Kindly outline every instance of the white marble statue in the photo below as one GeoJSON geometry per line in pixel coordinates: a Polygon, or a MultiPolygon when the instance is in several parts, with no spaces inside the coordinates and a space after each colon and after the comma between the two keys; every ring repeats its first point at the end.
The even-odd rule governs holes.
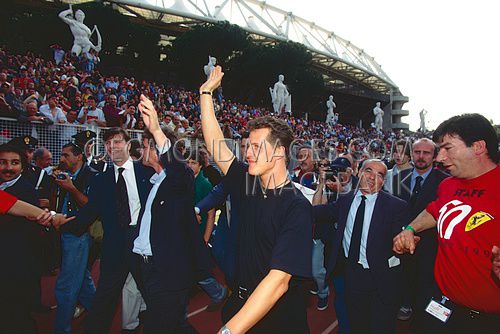
{"type": "Polygon", "coordinates": [[[276,114],[281,114],[282,109],[285,108],[285,112],[291,113],[291,96],[288,91],[286,86],[284,83],[284,75],[280,74],[278,77],[278,82],[274,83],[274,88],[269,88],[270,93],[272,100],[274,112],[276,114]]]}
{"type": "Polygon", "coordinates": [[[207,66],[206,64],[204,67],[204,73],[206,74],[207,78],[208,80],[208,78],[215,67],[217,62],[216,58],[209,55],[208,60],[207,66]]]}
{"type": "Polygon", "coordinates": [[[419,114],[420,116],[420,131],[423,133],[427,131],[425,121],[425,117],[427,113],[428,112],[424,109],[422,109],[419,114]]]}
{"type": "Polygon", "coordinates": [[[99,30],[95,24],[91,31],[83,22],[85,18],[85,14],[82,10],[78,10],[73,14],[72,4],[70,4],[68,9],[63,11],[59,13],[59,17],[69,26],[74,38],[74,43],[71,50],[71,54],[74,56],[78,56],[82,53],[88,53],[92,48],[99,53],[102,48],[102,39],[99,30]],[[94,31],[97,36],[97,45],[93,44],[90,39],[94,31]]]}
{"type": "Polygon", "coordinates": [[[374,127],[378,130],[380,131],[382,129],[383,123],[383,118],[384,112],[380,107],[381,102],[377,102],[375,107],[373,108],[373,112],[375,116],[374,127]]]}
{"type": "Polygon", "coordinates": [[[330,95],[328,101],[326,102],[327,110],[327,115],[326,120],[325,122],[329,125],[334,125],[335,123],[335,115],[333,110],[337,107],[336,106],[335,102],[333,100],[333,95],[330,95]]]}

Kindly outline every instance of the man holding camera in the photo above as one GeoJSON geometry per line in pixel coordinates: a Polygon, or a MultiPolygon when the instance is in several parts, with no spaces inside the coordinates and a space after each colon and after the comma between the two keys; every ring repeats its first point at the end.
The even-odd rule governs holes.
{"type": "MultiPolygon", "coordinates": [[[[79,236],[65,232],[61,233],[61,251],[62,255],[61,270],[56,283],[55,294],[58,306],[55,324],[55,333],[71,333],[71,320],[72,320],[78,300],[85,309],[89,309],[95,293],[95,287],[87,267],[91,238],[88,231],[79,236]]],[[[59,166],[52,174],[58,187],[57,192],[57,211],[72,216],[89,201],[87,195],[89,188],[90,182],[97,172],[86,164],[82,148],[74,143],[69,143],[63,146],[59,166]]]]}
{"type": "Polygon", "coordinates": [[[78,121],[82,124],[92,125],[96,125],[101,127],[105,127],[107,125],[106,121],[105,116],[102,110],[96,107],[96,101],[95,97],[91,95],[87,99],[87,106],[82,107],[78,115],[78,121]]]}

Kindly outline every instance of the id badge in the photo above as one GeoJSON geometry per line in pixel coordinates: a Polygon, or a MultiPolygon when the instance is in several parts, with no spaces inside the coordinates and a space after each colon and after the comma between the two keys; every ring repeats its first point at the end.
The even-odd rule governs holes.
{"type": "Polygon", "coordinates": [[[430,302],[428,305],[425,310],[426,312],[430,314],[444,323],[446,323],[450,317],[452,312],[453,311],[433,299],[432,298],[430,302]]]}

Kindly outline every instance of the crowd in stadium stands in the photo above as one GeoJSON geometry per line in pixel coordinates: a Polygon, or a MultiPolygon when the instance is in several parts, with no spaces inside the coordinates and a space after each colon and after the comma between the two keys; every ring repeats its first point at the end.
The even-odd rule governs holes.
{"type": "MultiPolygon", "coordinates": [[[[104,76],[96,69],[91,72],[87,71],[86,63],[79,62],[67,55],[56,65],[55,61],[44,59],[31,53],[23,55],[14,55],[0,48],[0,117],[16,118],[22,121],[40,121],[49,124],[57,123],[78,124],[89,126],[113,127],[117,126],[127,129],[144,130],[144,125],[137,107],[141,93],[156,103],[161,122],[182,136],[197,137],[201,139],[199,98],[196,93],[173,86],[118,76],[104,76]]],[[[285,119],[292,128],[296,136],[306,142],[313,140],[330,140],[338,146],[338,152],[345,152],[348,144],[352,138],[361,138],[367,141],[376,138],[384,140],[389,148],[395,138],[403,136],[389,131],[377,131],[372,128],[368,130],[350,125],[337,124],[333,127],[328,127],[324,121],[309,120],[284,113],[280,117],[285,119]]],[[[226,138],[238,139],[248,132],[246,125],[253,118],[270,114],[269,109],[250,106],[225,99],[221,96],[217,99],[215,109],[226,138]]]]}
{"type": "MultiPolygon", "coordinates": [[[[306,277],[312,294],[317,296],[317,310],[325,310],[333,298],[340,333],[395,333],[396,319],[411,320],[413,333],[456,333],[474,328],[493,329],[499,327],[498,286],[493,280],[500,277],[500,251],[490,239],[499,235],[498,224],[486,224],[495,217],[493,187],[498,183],[497,146],[491,125],[481,115],[473,114],[451,119],[439,127],[434,141],[414,135],[309,120],[287,114],[271,115],[269,110],[230,101],[215,93],[222,78],[219,67],[197,93],[171,85],[124,77],[100,75],[95,58],[92,64],[65,56],[56,63],[30,53],[21,56],[0,48],[0,117],[16,119],[22,123],[71,124],[84,128],[51,152],[28,133],[0,145],[0,180],[1,212],[8,211],[16,199],[77,218],[70,222],[54,212],[51,218],[39,218],[40,228],[22,217],[4,216],[0,238],[0,263],[11,270],[0,282],[2,325],[11,332],[36,333],[31,312],[47,310],[40,298],[41,256],[45,262],[45,271],[58,274],[55,290],[57,307],[54,333],[71,333],[71,320],[87,310],[86,333],[108,333],[118,300],[122,299],[122,330],[132,332],[143,322],[144,333],[195,333],[185,318],[190,286],[197,284],[211,299],[207,312],[222,310],[222,334],[241,333],[308,333],[302,291],[306,277]],[[451,202],[441,205],[455,195],[475,208],[464,231],[476,229],[477,234],[438,234],[434,223],[451,202]],[[85,144],[101,130],[110,161],[96,161],[85,144]],[[277,145],[275,149],[290,158],[262,162],[258,141],[277,145]],[[131,130],[143,130],[140,157],[127,149],[131,130]],[[88,271],[102,250],[100,276],[97,290],[88,271]],[[236,139],[240,145],[234,160],[226,146],[212,144],[222,138],[236,139]],[[181,137],[207,140],[201,147],[171,145],[181,137]],[[219,282],[210,267],[209,251],[223,274],[225,283],[219,282]],[[240,188],[258,180],[262,192],[252,193],[240,188]],[[461,244],[438,251],[438,246],[459,238],[461,244]],[[418,241],[420,246],[413,257],[396,257],[397,253],[413,252],[418,241]],[[434,312],[424,312],[432,297],[437,299],[434,312]],[[461,251],[469,247],[476,257],[472,262],[461,251]],[[451,182],[440,161],[455,175],[451,182]],[[61,159],[53,167],[52,156],[56,152],[61,159]],[[139,313],[147,308],[147,317],[139,320],[139,313]],[[460,180],[476,177],[478,184],[460,180]],[[292,151],[284,144],[296,140],[292,151]],[[462,147],[461,154],[455,154],[452,147],[462,147]],[[461,275],[472,267],[473,276],[461,275]],[[330,290],[332,281],[335,293],[332,299],[330,290]],[[455,311],[449,322],[449,308],[455,311]],[[54,219],[49,229],[47,219],[54,219]]],[[[264,146],[264,154],[273,160],[275,152],[264,146]]]]}

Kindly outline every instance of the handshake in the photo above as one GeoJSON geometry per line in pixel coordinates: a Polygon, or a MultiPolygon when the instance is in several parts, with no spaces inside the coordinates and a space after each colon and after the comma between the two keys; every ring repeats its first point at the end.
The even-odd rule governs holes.
{"type": "Polygon", "coordinates": [[[73,220],[75,217],[69,217],[69,218],[65,215],[44,209],[43,212],[34,219],[38,224],[43,226],[47,228],[51,228],[49,227],[52,226],[57,229],[62,225],[63,225],[69,221],[73,220]]]}

